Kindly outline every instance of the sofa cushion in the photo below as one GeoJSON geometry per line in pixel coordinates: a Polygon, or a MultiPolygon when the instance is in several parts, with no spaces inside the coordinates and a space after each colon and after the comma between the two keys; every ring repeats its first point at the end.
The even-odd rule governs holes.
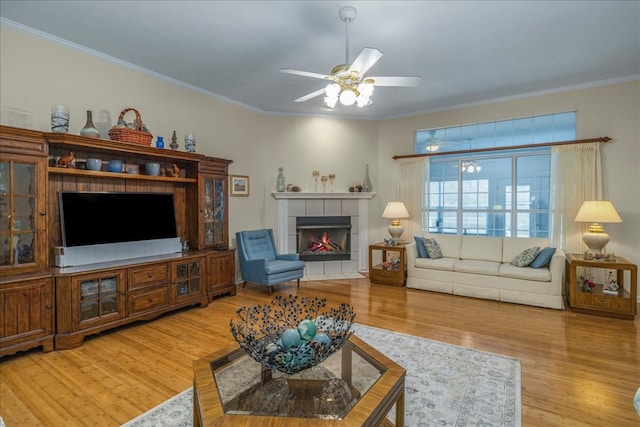
{"type": "Polygon", "coordinates": [[[414,264],[416,268],[420,268],[437,270],[454,271],[455,265],[460,260],[455,258],[442,257],[438,259],[426,258],[416,258],[414,264]]]}
{"type": "Polygon", "coordinates": [[[422,258],[427,258],[428,254],[425,246],[423,238],[419,236],[414,236],[414,240],[416,244],[416,248],[418,252],[419,257],[422,258]]]}
{"type": "Polygon", "coordinates": [[[428,238],[433,238],[437,241],[439,246],[440,246],[443,257],[455,258],[460,259],[461,242],[462,236],[458,235],[444,234],[430,234],[425,237],[428,238]]]}
{"type": "Polygon", "coordinates": [[[535,268],[540,268],[548,266],[555,252],[555,248],[551,247],[546,247],[540,251],[534,260],[530,265],[530,267],[535,268]]]}
{"type": "Polygon", "coordinates": [[[551,271],[547,268],[518,267],[504,263],[500,265],[499,272],[499,276],[517,279],[522,279],[532,281],[547,282],[551,282],[551,271]]]}
{"type": "Polygon", "coordinates": [[[498,237],[474,236],[466,235],[462,237],[461,254],[461,259],[466,260],[473,260],[492,261],[500,263],[502,259],[502,254],[503,238],[498,237]]]}
{"type": "Polygon", "coordinates": [[[514,257],[521,253],[525,249],[537,246],[542,248],[548,246],[548,239],[544,238],[524,238],[520,237],[516,238],[511,237],[511,238],[503,238],[502,263],[510,263],[514,257]]]}
{"type": "Polygon", "coordinates": [[[426,238],[425,237],[424,242],[428,255],[428,257],[434,259],[442,258],[443,256],[442,252],[438,243],[436,239],[434,238],[426,238]]]}
{"type": "Polygon", "coordinates": [[[491,261],[473,260],[462,259],[455,264],[455,271],[458,272],[486,275],[498,276],[499,272],[500,263],[491,261]]]}
{"type": "Polygon", "coordinates": [[[540,251],[540,247],[535,247],[527,248],[515,257],[512,259],[511,264],[517,267],[525,267],[530,265],[536,257],[540,251]]]}

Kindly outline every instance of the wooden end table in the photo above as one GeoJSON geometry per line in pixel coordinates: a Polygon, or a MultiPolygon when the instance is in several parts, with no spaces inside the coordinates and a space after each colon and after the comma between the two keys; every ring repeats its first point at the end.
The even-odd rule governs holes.
{"type": "MultiPolygon", "coordinates": [[[[615,261],[608,261],[601,259],[585,260],[583,254],[566,254],[566,285],[568,289],[569,305],[573,311],[633,320],[637,311],[637,266],[624,257],[617,256],[615,261]],[[577,267],[585,267],[601,269],[611,271],[616,270],[616,280],[619,286],[618,294],[604,294],[603,289],[603,284],[598,284],[589,292],[583,291],[580,287],[580,279],[577,275],[577,267]],[[630,277],[629,290],[624,289],[624,270],[630,270],[630,277]]],[[[609,276],[605,272],[605,277],[609,276]]]]}
{"type": "Polygon", "coordinates": [[[393,246],[381,242],[369,245],[369,279],[371,283],[383,284],[402,287],[406,285],[407,274],[406,255],[406,242],[399,242],[393,246]],[[381,262],[374,265],[374,253],[381,252],[381,262]],[[391,261],[394,257],[399,259],[397,265],[392,265],[391,261]]]}

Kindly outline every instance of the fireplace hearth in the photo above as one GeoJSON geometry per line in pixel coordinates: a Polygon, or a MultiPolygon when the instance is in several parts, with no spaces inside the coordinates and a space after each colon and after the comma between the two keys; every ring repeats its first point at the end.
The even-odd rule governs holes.
{"type": "Polygon", "coordinates": [[[351,260],[351,218],[348,216],[307,216],[307,217],[296,217],[297,251],[301,260],[310,262],[319,261],[351,260]]]}

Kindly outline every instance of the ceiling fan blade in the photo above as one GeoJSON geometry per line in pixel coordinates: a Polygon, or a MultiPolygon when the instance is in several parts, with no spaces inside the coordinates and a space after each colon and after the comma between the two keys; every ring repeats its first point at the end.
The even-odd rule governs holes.
{"type": "Polygon", "coordinates": [[[333,80],[333,77],[331,76],[311,72],[303,71],[292,69],[284,68],[286,69],[280,69],[281,72],[291,74],[321,79],[332,80],[333,80]]]}
{"type": "Polygon", "coordinates": [[[294,100],[294,102],[303,102],[323,94],[325,93],[325,88],[323,88],[313,92],[294,100]]]}
{"type": "Polygon", "coordinates": [[[397,77],[381,77],[366,77],[369,79],[374,79],[374,86],[416,86],[421,83],[422,77],[413,76],[397,77]]]}
{"type": "Polygon", "coordinates": [[[378,49],[372,48],[363,48],[350,67],[348,72],[356,71],[362,76],[384,55],[378,49]]]}

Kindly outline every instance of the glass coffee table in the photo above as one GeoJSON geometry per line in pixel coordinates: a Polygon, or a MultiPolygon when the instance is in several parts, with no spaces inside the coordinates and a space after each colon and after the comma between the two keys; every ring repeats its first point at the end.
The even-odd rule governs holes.
{"type": "Polygon", "coordinates": [[[266,369],[237,346],[216,352],[194,362],[194,426],[380,426],[404,426],[404,398],[405,370],[356,336],[352,335],[342,348],[320,364],[294,375],[289,375],[266,369]],[[395,424],[386,417],[395,405],[395,424]]]}

